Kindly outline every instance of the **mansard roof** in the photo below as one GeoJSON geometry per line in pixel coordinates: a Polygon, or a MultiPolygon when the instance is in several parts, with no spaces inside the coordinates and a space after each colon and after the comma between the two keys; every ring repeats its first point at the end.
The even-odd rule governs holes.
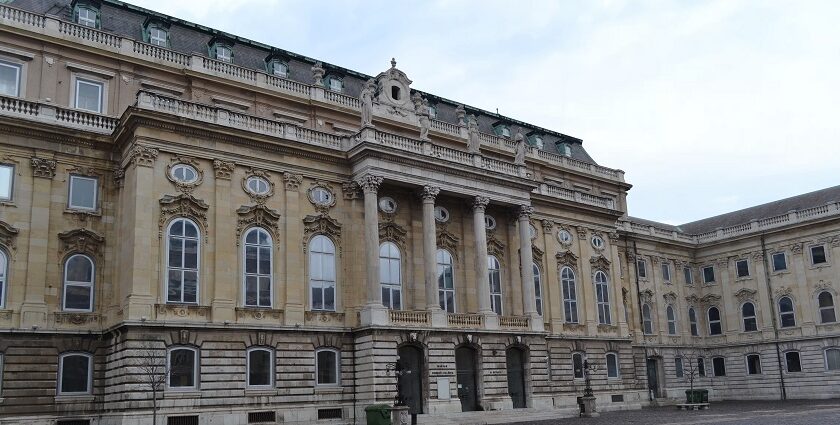
{"type": "MultiPolygon", "coordinates": [[[[234,64],[252,69],[265,70],[265,60],[269,55],[278,54],[288,59],[289,79],[306,84],[314,84],[312,65],[320,61],[327,74],[343,76],[343,92],[350,96],[358,97],[365,83],[371,76],[299,54],[251,40],[116,0],[101,0],[101,30],[137,40],[143,40],[143,24],[151,17],[169,23],[170,49],[187,54],[208,55],[208,43],[215,37],[223,36],[234,42],[234,64]]],[[[556,146],[557,142],[567,143],[571,148],[571,158],[597,165],[583,147],[581,139],[536,126],[505,116],[464,104],[467,113],[476,115],[480,132],[493,134],[493,123],[506,122],[511,128],[511,135],[520,130],[523,134],[536,131],[543,136],[544,150],[553,153],[561,153],[556,146]]],[[[62,20],[72,21],[72,0],[11,0],[11,6],[41,14],[53,15],[62,20]]],[[[436,107],[437,119],[457,125],[456,107],[461,103],[435,95],[421,92],[436,107]]]]}

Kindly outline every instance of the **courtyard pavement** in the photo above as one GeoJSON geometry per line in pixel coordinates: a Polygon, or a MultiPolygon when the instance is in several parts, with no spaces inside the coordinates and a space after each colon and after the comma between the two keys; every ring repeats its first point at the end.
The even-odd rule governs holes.
{"type": "Polygon", "coordinates": [[[672,424],[677,425],[712,424],[737,425],[830,425],[840,424],[840,398],[831,400],[783,401],[744,401],[714,402],[709,410],[701,411],[680,411],[674,406],[646,408],[640,410],[609,412],[602,413],[599,418],[573,418],[528,422],[516,422],[521,425],[617,425],[621,424],[658,425],[672,424]]]}

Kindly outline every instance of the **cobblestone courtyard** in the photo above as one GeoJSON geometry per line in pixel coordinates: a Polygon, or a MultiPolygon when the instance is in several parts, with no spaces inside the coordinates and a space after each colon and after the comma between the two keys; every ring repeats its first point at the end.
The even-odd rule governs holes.
{"type": "Polygon", "coordinates": [[[840,424],[840,398],[831,400],[797,401],[737,401],[713,403],[712,408],[705,411],[680,411],[674,406],[651,408],[632,411],[606,412],[598,418],[573,418],[533,422],[524,422],[520,424],[537,425],[612,425],[625,424],[658,425],[673,424],[678,425],[701,424],[788,425],[806,425],[840,424]]]}

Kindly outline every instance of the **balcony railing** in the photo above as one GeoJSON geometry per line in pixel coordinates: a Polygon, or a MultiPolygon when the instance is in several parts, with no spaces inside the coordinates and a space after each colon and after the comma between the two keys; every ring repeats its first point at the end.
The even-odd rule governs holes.
{"type": "Polygon", "coordinates": [[[0,115],[35,121],[94,132],[108,134],[112,133],[118,122],[118,119],[99,114],[79,110],[55,107],[55,105],[28,101],[12,97],[0,96],[0,115]]]}
{"type": "Polygon", "coordinates": [[[499,316],[499,324],[501,328],[512,329],[528,329],[530,325],[530,318],[522,316],[499,316]]]}
{"type": "Polygon", "coordinates": [[[483,315],[459,313],[451,313],[447,315],[447,323],[449,327],[460,328],[482,328],[484,325],[484,320],[483,315]]]}
{"type": "Polygon", "coordinates": [[[389,310],[390,323],[397,325],[418,326],[430,326],[430,313],[427,311],[413,311],[393,310],[389,310]]]}

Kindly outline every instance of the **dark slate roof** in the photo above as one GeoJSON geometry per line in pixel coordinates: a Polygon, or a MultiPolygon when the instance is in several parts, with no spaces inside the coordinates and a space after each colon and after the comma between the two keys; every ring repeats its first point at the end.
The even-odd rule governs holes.
{"type": "Polygon", "coordinates": [[[663,229],[674,231],[681,231],[681,229],[677,226],[645,219],[640,218],[636,217],[628,216],[627,219],[631,222],[644,225],[653,226],[658,228],[663,229]]]}
{"type": "Polygon", "coordinates": [[[840,186],[832,187],[771,202],[708,218],[684,224],[677,226],[684,232],[690,234],[699,234],[736,225],[748,223],[752,220],[773,217],[795,210],[800,210],[823,205],[832,202],[840,201],[840,186]]]}
{"type": "MultiPolygon", "coordinates": [[[[252,69],[265,70],[265,59],[273,52],[280,54],[289,64],[289,79],[308,84],[314,84],[311,66],[319,60],[247,39],[116,0],[100,0],[101,30],[137,40],[143,40],[143,24],[148,17],[153,17],[169,24],[170,48],[178,52],[208,56],[208,44],[214,36],[223,36],[234,41],[234,64],[252,69]]],[[[493,124],[503,122],[511,127],[511,134],[515,134],[520,128],[523,134],[535,133],[543,135],[545,152],[559,153],[555,143],[562,142],[570,144],[572,159],[596,164],[583,147],[581,139],[529,124],[495,113],[464,105],[466,112],[477,116],[480,131],[493,134],[493,124]]],[[[72,0],[11,0],[11,6],[37,13],[51,15],[63,20],[72,21],[72,0]]],[[[342,77],[344,84],[344,93],[350,96],[358,97],[365,81],[374,77],[321,61],[327,76],[336,75],[342,77]]],[[[435,106],[438,113],[437,119],[455,124],[457,120],[455,110],[460,103],[442,97],[421,92],[435,106]]]]}

